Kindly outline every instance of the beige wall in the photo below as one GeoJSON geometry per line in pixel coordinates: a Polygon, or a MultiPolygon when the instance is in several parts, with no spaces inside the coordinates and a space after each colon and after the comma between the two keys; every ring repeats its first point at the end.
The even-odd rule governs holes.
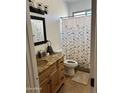
{"type": "MultiPolygon", "coordinates": [[[[46,23],[46,27],[47,39],[50,40],[51,40],[53,49],[56,50],[61,49],[60,44],[60,36],[59,32],[60,34],[60,29],[59,18],[61,17],[68,16],[68,10],[66,5],[63,0],[36,0],[34,1],[41,2],[44,4],[48,5],[48,15],[42,16],[44,15],[42,15],[31,13],[31,15],[41,16],[45,17],[46,23]]],[[[42,50],[46,49],[46,45],[45,44],[43,45],[35,46],[35,52],[36,54],[38,50],[42,50]]]]}

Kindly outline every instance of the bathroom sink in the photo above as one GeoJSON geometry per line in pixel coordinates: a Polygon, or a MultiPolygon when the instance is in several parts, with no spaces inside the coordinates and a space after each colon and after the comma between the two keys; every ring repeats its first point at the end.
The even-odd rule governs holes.
{"type": "Polygon", "coordinates": [[[43,66],[44,66],[49,62],[46,60],[40,60],[42,61],[38,62],[38,66],[42,67],[43,66]]]}

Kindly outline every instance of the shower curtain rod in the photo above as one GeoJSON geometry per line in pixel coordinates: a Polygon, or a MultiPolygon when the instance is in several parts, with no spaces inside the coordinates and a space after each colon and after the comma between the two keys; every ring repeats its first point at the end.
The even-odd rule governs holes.
{"type": "Polygon", "coordinates": [[[76,16],[67,16],[63,17],[59,17],[61,18],[65,18],[74,17],[76,16]]]}
{"type": "Polygon", "coordinates": [[[61,19],[64,18],[75,17],[74,14],[75,13],[82,12],[91,11],[91,9],[87,9],[85,10],[74,12],[73,11],[73,16],[70,16],[60,17],[61,19]]]}

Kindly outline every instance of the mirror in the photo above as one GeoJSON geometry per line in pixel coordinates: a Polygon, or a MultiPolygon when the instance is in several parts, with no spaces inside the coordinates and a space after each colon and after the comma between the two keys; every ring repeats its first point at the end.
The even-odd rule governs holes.
{"type": "Polygon", "coordinates": [[[32,31],[34,44],[35,46],[38,45],[42,44],[47,42],[46,33],[45,22],[45,18],[33,16],[31,16],[31,21],[32,31]]]}

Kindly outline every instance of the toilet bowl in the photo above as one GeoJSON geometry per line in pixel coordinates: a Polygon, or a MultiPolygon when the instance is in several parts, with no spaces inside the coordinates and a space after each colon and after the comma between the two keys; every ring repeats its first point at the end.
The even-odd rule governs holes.
{"type": "Polygon", "coordinates": [[[73,60],[65,60],[64,62],[65,70],[65,74],[69,76],[74,76],[75,72],[75,67],[79,66],[78,65],[78,62],[77,62],[73,60]]]}

